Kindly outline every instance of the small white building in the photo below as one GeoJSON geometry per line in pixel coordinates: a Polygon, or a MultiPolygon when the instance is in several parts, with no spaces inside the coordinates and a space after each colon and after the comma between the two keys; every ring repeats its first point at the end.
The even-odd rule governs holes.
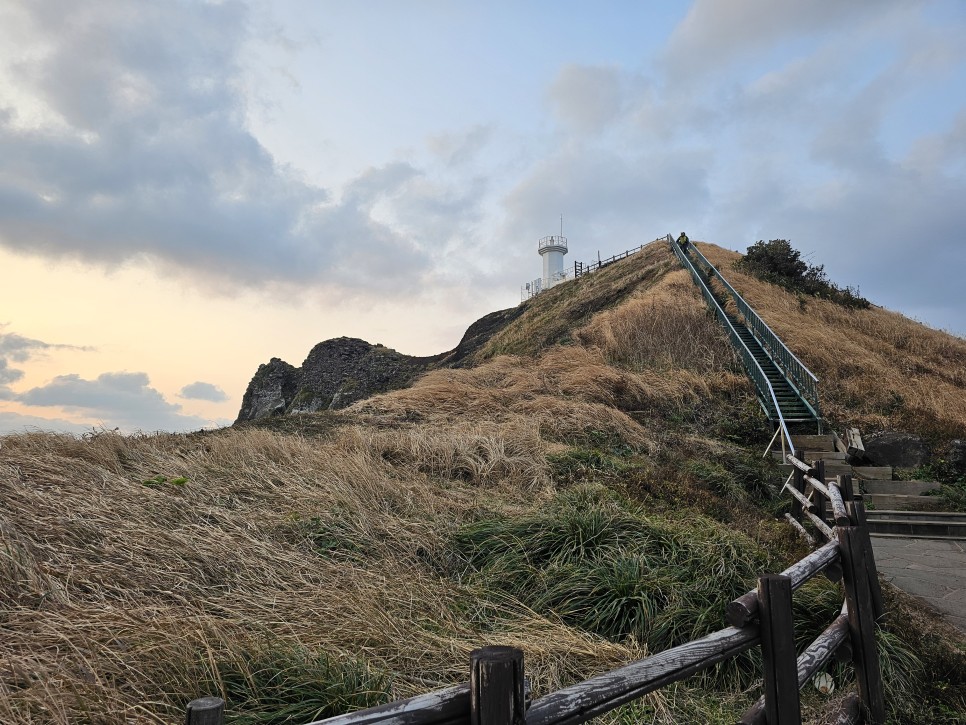
{"type": "Polygon", "coordinates": [[[555,285],[566,278],[566,274],[563,268],[563,257],[568,252],[566,236],[558,235],[552,235],[540,239],[538,243],[538,251],[542,258],[543,264],[542,287],[546,289],[555,285]]]}

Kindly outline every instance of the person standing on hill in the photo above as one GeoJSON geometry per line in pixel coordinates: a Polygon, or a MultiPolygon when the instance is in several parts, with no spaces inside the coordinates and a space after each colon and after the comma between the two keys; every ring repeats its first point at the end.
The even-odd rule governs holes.
{"type": "Polygon", "coordinates": [[[677,242],[682,249],[686,248],[689,242],[689,239],[686,234],[682,231],[677,241],[677,242]]]}

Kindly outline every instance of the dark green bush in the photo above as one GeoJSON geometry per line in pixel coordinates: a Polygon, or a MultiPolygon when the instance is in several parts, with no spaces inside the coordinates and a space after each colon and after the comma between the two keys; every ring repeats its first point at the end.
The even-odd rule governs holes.
{"type": "MultiPolygon", "coordinates": [[[[788,241],[783,239],[775,239],[768,242],[760,240],[748,248],[744,257],[735,263],[736,268],[747,272],[765,281],[781,286],[794,292],[819,298],[826,299],[851,309],[866,309],[870,307],[870,302],[859,295],[858,289],[849,287],[841,288],[831,282],[824,271],[824,265],[812,266],[802,260],[800,252],[792,247],[788,241]]],[[[802,299],[799,306],[804,307],[806,302],[802,299]]]]}

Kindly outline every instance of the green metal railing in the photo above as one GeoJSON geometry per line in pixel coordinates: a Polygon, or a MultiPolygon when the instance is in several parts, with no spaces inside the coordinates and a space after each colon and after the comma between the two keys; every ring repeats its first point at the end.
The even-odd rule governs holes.
{"type": "Polygon", "coordinates": [[[669,233],[666,238],[675,254],[692,277],[704,298],[724,328],[734,348],[738,351],[743,364],[757,391],[759,399],[769,418],[777,421],[791,453],[795,456],[795,451],[787,425],[784,419],[773,388],[767,376],[754,356],[740,336],[721,305],[714,296],[705,280],[689,258],[669,233]]]}
{"type": "Polygon", "coordinates": [[[789,350],[781,340],[759,316],[755,311],[692,243],[691,246],[698,265],[707,275],[717,279],[731,296],[746,325],[761,345],[763,349],[798,392],[817,420],[821,420],[816,376],[789,350]]]}

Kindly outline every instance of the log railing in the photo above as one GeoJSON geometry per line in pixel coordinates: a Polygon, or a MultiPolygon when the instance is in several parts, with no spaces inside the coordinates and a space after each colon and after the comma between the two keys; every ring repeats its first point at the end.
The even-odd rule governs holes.
{"type": "MultiPolygon", "coordinates": [[[[849,475],[826,482],[822,460],[809,465],[789,454],[793,472],[784,487],[792,496],[791,521],[811,539],[820,538],[822,545],[778,575],[760,576],[757,588],[728,603],[724,614],[728,627],[530,701],[524,677],[524,652],[512,647],[486,647],[472,652],[468,682],[419,696],[315,722],[308,725],[578,725],[758,646],[762,648],[764,694],[740,718],[740,724],[801,725],[799,690],[833,658],[855,664],[858,695],[845,698],[837,723],[884,723],[885,707],[875,636],[875,622],[883,616],[882,598],[862,503],[854,499],[849,475]],[[819,573],[834,581],[843,580],[845,595],[841,612],[801,654],[796,653],[792,615],[792,593],[819,573]],[[831,518],[824,502],[830,502],[831,518]]],[[[222,725],[225,703],[217,698],[204,698],[189,703],[186,725],[222,725]]]]}

